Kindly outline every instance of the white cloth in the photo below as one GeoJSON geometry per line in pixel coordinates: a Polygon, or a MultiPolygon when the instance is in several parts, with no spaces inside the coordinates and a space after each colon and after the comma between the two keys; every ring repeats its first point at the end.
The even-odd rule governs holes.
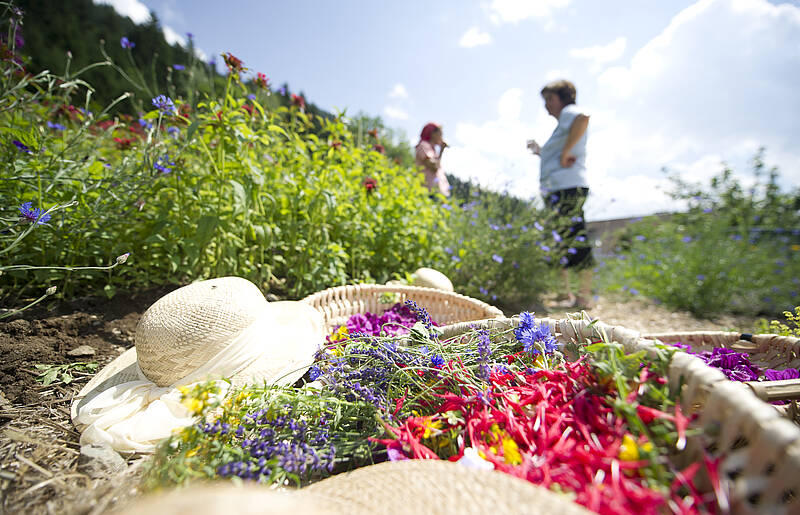
{"type": "Polygon", "coordinates": [[[588,130],[581,137],[570,151],[576,158],[575,164],[567,168],[562,168],[560,163],[561,153],[566,143],[572,125],[578,115],[589,114],[584,110],[573,103],[564,107],[558,117],[558,123],[552,134],[540,151],[541,162],[540,185],[542,196],[546,198],[550,192],[579,187],[589,187],[586,175],[586,147],[588,130]]]}
{"type": "MultiPolygon", "coordinates": [[[[234,376],[256,361],[264,350],[262,340],[270,337],[269,330],[274,327],[274,319],[266,313],[241,333],[205,364],[169,386],[161,387],[148,380],[136,365],[141,380],[127,382],[111,387],[79,407],[75,423],[81,426],[85,425],[80,440],[81,445],[96,443],[106,443],[119,452],[153,453],[157,443],[175,430],[191,425],[195,420],[195,416],[181,401],[180,386],[189,386],[200,382],[234,376]]],[[[217,381],[223,395],[227,390],[228,383],[224,381],[217,381]]]]}

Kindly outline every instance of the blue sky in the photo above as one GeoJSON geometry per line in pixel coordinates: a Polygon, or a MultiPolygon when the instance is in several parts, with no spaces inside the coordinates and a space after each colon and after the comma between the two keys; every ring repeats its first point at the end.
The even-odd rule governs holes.
{"type": "Polygon", "coordinates": [[[389,126],[401,129],[413,145],[423,124],[431,120],[443,123],[448,148],[442,164],[449,173],[528,198],[537,198],[539,160],[525,151],[525,141],[533,137],[543,144],[556,124],[545,112],[539,91],[551,79],[567,78],[577,84],[579,104],[591,113],[587,166],[592,194],[586,208],[589,220],[646,214],[680,208],[663,193],[668,184],[661,170],[664,166],[690,180],[705,181],[727,162],[748,181],[748,162],[760,145],[767,146],[766,163],[780,167],[785,188],[800,186],[800,1],[734,0],[666,1],[652,0],[509,0],[421,2],[321,1],[264,2],[241,0],[223,4],[204,0],[103,0],[138,22],[146,20],[150,9],[157,14],[169,39],[184,43],[185,32],[193,32],[197,46],[208,56],[230,50],[255,72],[263,72],[277,85],[286,82],[323,108],[381,115],[389,126]]]}

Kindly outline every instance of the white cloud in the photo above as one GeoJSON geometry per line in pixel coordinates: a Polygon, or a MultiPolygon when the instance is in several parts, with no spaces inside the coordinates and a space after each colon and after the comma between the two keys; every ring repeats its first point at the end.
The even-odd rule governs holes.
{"type": "Polygon", "coordinates": [[[598,96],[614,116],[598,123],[599,134],[593,132],[589,143],[601,141],[605,147],[596,151],[618,153],[613,166],[620,171],[633,168],[657,170],[666,165],[689,176],[703,178],[720,170],[719,163],[723,158],[739,172],[749,171],[748,161],[759,145],[767,145],[767,159],[778,166],[789,183],[800,183],[800,152],[796,144],[796,113],[800,111],[800,96],[796,87],[800,73],[800,8],[785,4],[775,6],[763,0],[701,0],[678,14],[660,34],[635,53],[628,65],[609,68],[598,76],[598,96]],[[707,37],[712,33],[736,34],[735,46],[725,39],[718,41],[707,37]],[[701,168],[707,171],[699,177],[701,168]]]}
{"type": "Polygon", "coordinates": [[[391,106],[386,106],[384,109],[384,114],[388,117],[393,119],[404,120],[408,119],[409,115],[403,110],[399,108],[391,106]]]}
{"type": "Polygon", "coordinates": [[[460,46],[470,48],[491,43],[492,39],[490,33],[481,31],[478,27],[472,27],[460,38],[459,43],[460,46]]]}
{"type": "MultiPolygon", "coordinates": [[[[751,159],[760,145],[767,146],[766,164],[780,168],[783,186],[800,186],[800,147],[796,144],[800,103],[800,8],[787,4],[774,5],[764,0],[701,0],[677,14],[656,37],[634,52],[629,61],[605,68],[596,78],[596,83],[579,86],[578,97],[582,107],[592,106],[587,153],[587,169],[591,192],[586,208],[587,218],[596,220],[676,210],[683,207],[665,195],[670,186],[662,167],[679,174],[685,180],[705,183],[723,169],[722,161],[731,166],[743,183],[750,181],[751,159]],[[709,34],[736,34],[735,43],[730,39],[709,38],[709,34]]],[[[534,138],[542,144],[556,123],[542,109],[538,89],[507,90],[499,100],[496,119],[456,124],[454,140],[442,163],[447,171],[499,189],[510,182],[516,193],[524,197],[538,194],[539,160],[525,151],[525,139],[534,138]],[[530,122],[524,121],[527,101],[537,104],[537,117],[530,122]]],[[[605,45],[605,52],[583,49],[579,56],[609,63],[623,45],[605,45]]],[[[551,69],[548,80],[570,74],[551,69]]]]}
{"type": "Polygon", "coordinates": [[[586,59],[592,62],[591,71],[595,74],[604,65],[617,60],[621,58],[626,48],[627,41],[625,37],[618,37],[613,41],[605,45],[597,45],[589,47],[573,49],[569,51],[569,56],[577,58],[586,59]]]}
{"type": "Polygon", "coordinates": [[[165,25],[163,28],[163,32],[166,40],[170,45],[179,44],[180,46],[187,47],[187,41],[186,37],[178,33],[173,29],[169,26],[165,25]]]}
{"type": "Polygon", "coordinates": [[[406,87],[401,83],[399,83],[394,85],[393,89],[390,92],[388,96],[393,99],[407,99],[409,96],[406,87]]]}
{"type": "Polygon", "coordinates": [[[546,72],[545,76],[545,80],[552,81],[558,79],[563,79],[564,77],[568,77],[574,75],[570,71],[563,69],[557,69],[555,70],[551,70],[546,72]]]}
{"type": "Polygon", "coordinates": [[[571,2],[571,0],[493,0],[490,8],[491,12],[490,18],[495,24],[506,23],[516,23],[531,18],[547,21],[551,21],[553,15],[556,10],[566,8],[571,2]]]}
{"type": "Polygon", "coordinates": [[[150,18],[150,11],[148,7],[138,0],[95,0],[95,4],[102,4],[111,5],[120,15],[127,16],[135,23],[139,24],[147,22],[150,18]]]}

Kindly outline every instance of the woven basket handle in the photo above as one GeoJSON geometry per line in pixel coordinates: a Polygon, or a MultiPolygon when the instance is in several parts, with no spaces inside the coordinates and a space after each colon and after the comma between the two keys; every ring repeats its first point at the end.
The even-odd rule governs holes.
{"type": "Polygon", "coordinates": [[[768,402],[782,400],[791,400],[800,399],[800,379],[788,379],[790,380],[761,381],[745,382],[751,388],[757,397],[768,402]]]}

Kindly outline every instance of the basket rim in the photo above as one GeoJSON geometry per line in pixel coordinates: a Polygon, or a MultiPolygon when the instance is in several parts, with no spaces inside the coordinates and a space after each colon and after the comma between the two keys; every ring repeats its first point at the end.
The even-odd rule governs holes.
{"type": "Polygon", "coordinates": [[[332,287],[310,294],[299,301],[314,305],[318,298],[340,292],[350,295],[363,292],[367,293],[376,292],[395,292],[406,293],[423,292],[430,295],[438,296],[442,298],[452,298],[471,303],[478,306],[487,312],[495,314],[495,318],[500,318],[505,316],[503,312],[498,308],[481,300],[458,293],[442,290],[435,288],[406,285],[392,285],[368,283],[359,283],[332,287]]]}

